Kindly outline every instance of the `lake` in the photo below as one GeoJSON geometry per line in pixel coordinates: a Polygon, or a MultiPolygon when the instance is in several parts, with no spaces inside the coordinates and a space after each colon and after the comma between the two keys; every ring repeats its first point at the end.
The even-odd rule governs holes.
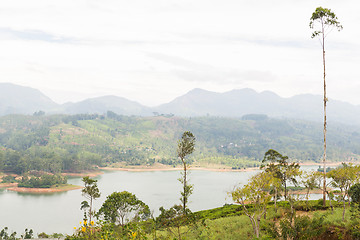
{"type": "MultiPolygon", "coordinates": [[[[47,194],[28,194],[13,192],[2,189],[0,189],[0,230],[6,226],[12,231],[16,231],[19,235],[23,233],[25,228],[33,229],[35,233],[45,232],[49,234],[55,233],[65,233],[69,234],[73,233],[73,228],[78,226],[83,217],[83,213],[80,209],[80,203],[86,199],[81,194],[81,190],[74,190],[66,192],[47,194]]],[[[97,177],[98,182],[98,186],[102,196],[94,202],[95,209],[99,209],[107,196],[116,191],[128,191],[135,194],[139,199],[149,205],[155,216],[159,213],[158,209],[162,206],[168,208],[176,204],[180,204],[180,198],[181,184],[177,179],[181,176],[179,171],[130,172],[126,171],[108,171],[104,174],[97,177]]],[[[194,185],[194,190],[189,200],[189,208],[193,211],[203,210],[222,206],[226,203],[231,203],[232,201],[227,195],[234,187],[245,184],[249,178],[260,171],[238,172],[223,172],[196,170],[190,171],[190,183],[194,185]]],[[[83,186],[81,178],[69,178],[68,183],[83,186]]],[[[307,166],[302,169],[316,169],[318,166],[307,166]]]]}

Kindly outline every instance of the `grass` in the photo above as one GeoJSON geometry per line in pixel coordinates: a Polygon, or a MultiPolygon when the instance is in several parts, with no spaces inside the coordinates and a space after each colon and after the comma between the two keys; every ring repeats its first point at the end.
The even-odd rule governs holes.
{"type": "MultiPolygon", "coordinates": [[[[209,219],[205,220],[204,224],[199,223],[196,228],[192,229],[189,231],[188,227],[181,227],[180,231],[182,239],[197,239],[204,240],[208,239],[213,240],[218,240],[249,239],[253,239],[252,232],[252,227],[250,221],[248,217],[244,215],[240,216],[236,216],[219,218],[214,220],[209,219]]],[[[156,239],[178,239],[177,236],[171,233],[165,229],[161,230],[157,230],[156,239]]],[[[147,235],[148,239],[153,239],[154,235],[147,235]]],[[[176,233],[176,229],[172,229],[175,230],[176,233]]]]}
{"type": "Polygon", "coordinates": [[[206,232],[201,236],[208,237],[207,239],[234,239],[234,237],[237,239],[252,239],[252,231],[253,233],[252,227],[250,221],[248,217],[244,215],[240,216],[235,216],[222,218],[213,220],[209,220],[205,221],[208,228],[206,232]]]}
{"type": "Polygon", "coordinates": [[[326,224],[338,226],[345,226],[349,225],[350,221],[351,214],[349,210],[351,209],[348,207],[346,207],[345,215],[345,219],[344,221],[342,220],[343,208],[341,207],[334,208],[334,209],[333,213],[331,210],[323,211],[318,211],[314,212],[313,216],[316,217],[321,218],[319,217],[324,217],[324,224],[326,224]]]}
{"type": "MultiPolygon", "coordinates": [[[[200,219],[204,221],[204,226],[199,221],[197,229],[189,231],[187,227],[181,227],[182,239],[254,239],[253,231],[251,223],[248,217],[244,215],[241,206],[235,205],[227,205],[218,208],[201,211],[195,213],[200,219]]],[[[299,237],[303,231],[308,233],[310,232],[316,234],[316,239],[356,239],[353,234],[355,229],[360,227],[360,222],[354,223],[351,219],[350,207],[346,208],[345,221],[342,220],[342,208],[339,203],[332,213],[331,208],[325,209],[319,206],[319,200],[308,201],[312,210],[301,211],[297,210],[295,215],[299,218],[309,218],[305,222],[306,225],[302,226],[301,230],[294,228],[299,237]],[[323,218],[320,228],[313,228],[314,220],[323,218]]],[[[265,229],[271,226],[276,228],[278,232],[281,232],[280,227],[280,222],[288,218],[290,210],[287,202],[280,202],[280,206],[275,214],[273,204],[270,204],[267,213],[266,220],[261,219],[262,225],[260,239],[271,239],[266,236],[267,231],[265,229]]],[[[157,230],[157,239],[175,239],[177,236],[171,234],[165,229],[157,230]]],[[[153,239],[153,235],[148,235],[148,239],[153,239]]]]}

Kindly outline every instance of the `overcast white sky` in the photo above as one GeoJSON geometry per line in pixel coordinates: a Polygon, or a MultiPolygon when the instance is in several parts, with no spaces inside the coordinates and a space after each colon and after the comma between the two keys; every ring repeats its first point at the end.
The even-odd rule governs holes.
{"type": "Polygon", "coordinates": [[[151,106],[167,102],[195,88],[201,88],[212,91],[221,92],[242,88],[252,88],[258,91],[270,90],[285,98],[302,93],[322,94],[322,51],[318,39],[311,39],[309,20],[313,11],[319,6],[329,8],[335,12],[344,27],[342,32],[332,31],[326,40],[328,97],[360,105],[360,13],[360,1],[354,0],[191,0],[0,0],[0,82],[9,82],[38,89],[55,101],[60,103],[104,95],[117,95],[151,106]]]}

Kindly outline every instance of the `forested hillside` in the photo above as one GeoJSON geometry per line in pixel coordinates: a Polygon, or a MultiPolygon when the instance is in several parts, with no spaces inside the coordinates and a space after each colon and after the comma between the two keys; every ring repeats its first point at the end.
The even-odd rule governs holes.
{"type": "MultiPolygon", "coordinates": [[[[273,148],[295,160],[302,161],[320,161],[322,154],[322,124],[303,121],[271,119],[264,115],[247,115],[240,119],[213,117],[185,118],[160,116],[152,117],[131,117],[118,115],[110,111],[105,115],[89,114],[39,116],[9,115],[0,118],[0,170],[21,173],[31,170],[42,170],[50,172],[74,172],[91,169],[94,165],[103,166],[118,162],[128,165],[151,165],[155,163],[160,163],[168,165],[175,165],[179,163],[176,157],[177,141],[184,131],[190,131],[196,136],[196,150],[190,160],[195,164],[205,164],[210,163],[223,164],[236,168],[240,168],[257,166],[267,150],[273,148]]],[[[328,157],[330,161],[358,160],[360,156],[360,130],[341,125],[329,125],[328,138],[328,157]]]]}

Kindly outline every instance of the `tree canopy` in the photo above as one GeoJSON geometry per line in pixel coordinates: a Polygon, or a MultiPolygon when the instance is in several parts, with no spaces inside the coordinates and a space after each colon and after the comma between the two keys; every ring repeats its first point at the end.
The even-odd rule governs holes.
{"type": "Polygon", "coordinates": [[[145,220],[150,217],[150,212],[149,208],[145,203],[140,200],[133,194],[124,190],[123,192],[115,192],[109,195],[98,212],[98,215],[104,217],[104,219],[113,223],[118,223],[123,226],[130,221],[134,221],[145,220]]]}

